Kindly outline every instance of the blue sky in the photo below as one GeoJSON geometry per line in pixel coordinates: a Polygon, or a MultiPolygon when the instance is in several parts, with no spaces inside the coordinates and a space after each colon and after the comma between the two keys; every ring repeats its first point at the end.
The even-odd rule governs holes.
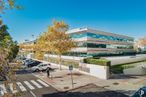
{"type": "Polygon", "coordinates": [[[117,33],[119,34],[123,34],[131,36],[135,38],[138,38],[146,35],[146,0],[17,0],[19,5],[21,5],[25,8],[22,10],[7,10],[5,14],[2,15],[2,16],[4,23],[8,25],[10,34],[11,34],[14,39],[20,42],[24,41],[26,39],[31,40],[33,39],[32,35],[34,35],[34,38],[38,37],[41,33],[47,30],[47,28],[51,23],[53,19],[66,21],[65,22],[70,25],[70,29],[74,28],[83,27],[88,27],[100,30],[117,33]]]}

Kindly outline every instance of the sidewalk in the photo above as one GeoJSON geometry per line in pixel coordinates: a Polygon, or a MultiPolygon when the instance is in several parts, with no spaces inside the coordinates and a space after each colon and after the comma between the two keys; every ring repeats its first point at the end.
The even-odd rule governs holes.
{"type": "Polygon", "coordinates": [[[93,79],[93,77],[83,74],[79,73],[79,72],[74,70],[72,73],[73,81],[73,86],[72,84],[71,75],[70,71],[66,69],[63,69],[61,70],[58,69],[52,72],[50,72],[51,78],[48,78],[47,75],[46,71],[45,73],[43,73],[35,74],[35,76],[43,80],[55,88],[59,91],[66,91],[70,90],[84,86],[88,84],[94,83],[96,80],[97,79],[93,79]]]}
{"type": "Polygon", "coordinates": [[[73,86],[72,88],[72,84],[70,72],[67,67],[62,66],[63,69],[61,70],[59,70],[57,64],[56,66],[54,63],[53,68],[56,68],[55,71],[54,71],[50,73],[52,77],[53,78],[48,78],[46,72],[43,73],[33,74],[37,77],[43,80],[47,83],[51,85],[51,86],[55,88],[59,91],[64,92],[64,91],[68,91],[76,89],[80,89],[78,88],[91,84],[98,85],[96,86],[102,87],[106,89],[116,91],[129,95],[133,94],[134,92],[144,85],[145,84],[143,84],[146,79],[145,76],[136,76],[132,78],[121,78],[123,77],[118,75],[119,78],[115,78],[107,80],[99,79],[99,78],[88,75],[81,73],[78,71],[74,69],[73,72],[73,86]]]}

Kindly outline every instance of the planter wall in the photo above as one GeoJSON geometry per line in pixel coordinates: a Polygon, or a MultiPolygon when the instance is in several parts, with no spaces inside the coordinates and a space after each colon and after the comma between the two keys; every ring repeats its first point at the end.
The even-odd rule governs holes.
{"type": "Polygon", "coordinates": [[[103,79],[108,79],[110,77],[109,66],[104,66],[91,64],[81,63],[78,65],[80,66],[80,70],[89,74],[90,75],[103,79]],[[85,68],[86,68],[86,69],[85,70],[85,68]],[[86,70],[88,71],[85,71],[86,70]]]}
{"type": "Polygon", "coordinates": [[[146,60],[146,54],[140,54],[142,55],[130,56],[116,57],[106,57],[106,59],[111,61],[111,65],[117,65],[122,64],[135,62],[142,61],[146,60]]]}

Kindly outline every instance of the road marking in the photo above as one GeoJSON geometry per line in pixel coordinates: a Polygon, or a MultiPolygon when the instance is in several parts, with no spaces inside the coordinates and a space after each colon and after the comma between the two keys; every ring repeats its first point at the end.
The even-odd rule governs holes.
{"type": "Polygon", "coordinates": [[[3,96],[4,94],[4,92],[1,86],[0,87],[0,95],[3,96]]]}
{"type": "Polygon", "coordinates": [[[37,81],[39,82],[46,87],[48,87],[50,86],[43,81],[39,79],[37,81]]]}
{"type": "Polygon", "coordinates": [[[31,90],[35,89],[28,81],[24,81],[24,82],[31,90]]]}
{"type": "Polygon", "coordinates": [[[17,82],[15,83],[18,85],[22,92],[27,91],[26,88],[21,84],[23,83],[17,82]]]}
{"type": "Polygon", "coordinates": [[[36,87],[41,88],[43,87],[35,81],[33,80],[31,80],[31,81],[36,87]]]}
{"type": "Polygon", "coordinates": [[[15,89],[14,88],[14,84],[12,83],[9,84],[11,92],[14,93],[19,92],[15,89]]]}
{"type": "Polygon", "coordinates": [[[31,93],[33,97],[37,97],[31,90],[30,93],[31,93]]]}
{"type": "Polygon", "coordinates": [[[4,84],[1,84],[0,87],[1,91],[1,95],[4,95],[4,93],[7,93],[6,89],[4,84]]]}
{"type": "Polygon", "coordinates": [[[3,96],[4,94],[4,93],[1,89],[0,91],[0,96],[3,96]]]}

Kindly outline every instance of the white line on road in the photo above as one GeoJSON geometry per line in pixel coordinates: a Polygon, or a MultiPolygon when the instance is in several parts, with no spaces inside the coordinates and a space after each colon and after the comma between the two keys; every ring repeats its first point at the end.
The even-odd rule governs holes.
{"type": "Polygon", "coordinates": [[[1,84],[0,87],[1,91],[1,95],[4,95],[4,93],[7,93],[6,89],[4,84],[1,84]]]}
{"type": "Polygon", "coordinates": [[[1,86],[0,87],[0,96],[3,96],[4,94],[4,92],[1,86]]]}
{"type": "Polygon", "coordinates": [[[43,81],[39,79],[37,81],[39,82],[46,87],[48,87],[50,86],[43,81]]]}
{"type": "Polygon", "coordinates": [[[23,83],[17,82],[15,83],[18,85],[22,92],[27,91],[26,88],[21,84],[23,83]]]}
{"type": "Polygon", "coordinates": [[[35,89],[28,81],[24,81],[24,82],[31,90],[35,89]]]}
{"type": "Polygon", "coordinates": [[[4,93],[1,89],[0,91],[0,96],[3,96],[4,94],[4,93]]]}
{"type": "Polygon", "coordinates": [[[43,87],[35,81],[33,80],[31,80],[31,81],[36,87],[41,88],[43,87]]]}
{"type": "Polygon", "coordinates": [[[30,93],[31,93],[33,97],[37,97],[31,90],[30,93]]]}
{"type": "Polygon", "coordinates": [[[19,92],[15,89],[14,88],[14,84],[12,83],[9,84],[11,92],[14,93],[19,92]]]}

